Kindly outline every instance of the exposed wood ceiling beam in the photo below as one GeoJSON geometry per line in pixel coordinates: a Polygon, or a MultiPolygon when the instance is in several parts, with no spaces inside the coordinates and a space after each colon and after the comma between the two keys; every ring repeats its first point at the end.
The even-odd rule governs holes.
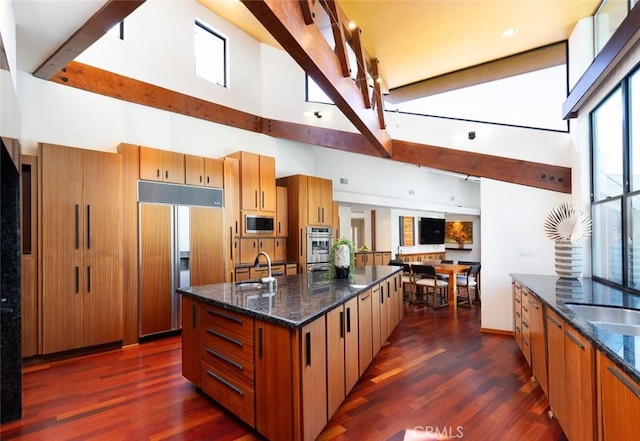
{"type": "MultiPolygon", "coordinates": [[[[52,82],[115,98],[220,124],[284,139],[378,157],[382,156],[361,134],[323,128],[301,124],[264,118],[117,74],[77,62],[73,62],[52,78],[52,82]]],[[[393,140],[393,160],[445,170],[467,175],[482,177],[565,193],[571,193],[571,168],[549,165],[409,142],[393,140]]]]}
{"type": "Polygon", "coordinates": [[[571,168],[564,167],[490,155],[438,147],[398,140],[393,140],[394,160],[473,176],[481,177],[533,187],[565,193],[571,193],[571,168]]]}
{"type": "Polygon", "coordinates": [[[299,65],[307,72],[356,128],[383,157],[391,157],[391,142],[389,134],[384,127],[380,127],[379,121],[375,112],[365,107],[362,96],[359,89],[352,79],[343,76],[339,60],[315,25],[307,25],[304,20],[301,6],[298,1],[258,0],[243,0],[243,3],[299,65]]]}
{"type": "Polygon", "coordinates": [[[114,26],[120,22],[145,2],[147,0],[109,0],[61,46],[39,67],[32,74],[39,78],[47,80],[54,76],[56,73],[90,46],[110,30],[114,26]]]}
{"type": "Polygon", "coordinates": [[[403,86],[391,89],[387,100],[394,104],[441,93],[505,78],[566,63],[567,55],[567,49],[566,42],[561,42],[464,69],[403,86]]]}

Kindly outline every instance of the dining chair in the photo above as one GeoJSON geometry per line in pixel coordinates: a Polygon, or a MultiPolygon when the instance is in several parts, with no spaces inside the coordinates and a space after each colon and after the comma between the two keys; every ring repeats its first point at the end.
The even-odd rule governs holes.
{"type": "Polygon", "coordinates": [[[415,280],[416,288],[419,289],[424,296],[424,300],[427,305],[437,308],[448,306],[449,302],[448,291],[448,282],[443,280],[438,279],[435,269],[432,265],[422,264],[424,265],[416,265],[413,267],[413,271],[416,276],[415,280]]]}
{"type": "Polygon", "coordinates": [[[480,304],[480,295],[478,277],[481,266],[480,264],[472,264],[465,273],[457,277],[456,281],[458,289],[458,295],[456,300],[459,306],[463,306],[470,307],[474,303],[480,304]],[[471,299],[471,292],[473,289],[475,293],[474,300],[471,299]]]}
{"type": "Polygon", "coordinates": [[[403,267],[402,283],[403,285],[403,299],[407,300],[411,304],[416,303],[416,292],[417,290],[415,282],[415,275],[412,269],[412,265],[404,262],[403,267]]]}

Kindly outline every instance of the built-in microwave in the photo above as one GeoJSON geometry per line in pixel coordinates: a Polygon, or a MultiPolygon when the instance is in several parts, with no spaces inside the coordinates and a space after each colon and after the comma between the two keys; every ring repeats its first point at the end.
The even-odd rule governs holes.
{"type": "Polygon", "coordinates": [[[246,214],[244,224],[245,230],[244,232],[248,234],[272,234],[274,231],[274,216],[252,215],[246,214]]]}

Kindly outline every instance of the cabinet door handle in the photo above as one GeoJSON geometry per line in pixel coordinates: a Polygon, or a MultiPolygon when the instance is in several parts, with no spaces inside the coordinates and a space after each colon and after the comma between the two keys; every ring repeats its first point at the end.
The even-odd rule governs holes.
{"type": "Polygon", "coordinates": [[[547,316],[548,320],[550,320],[553,324],[559,328],[562,328],[561,324],[553,317],[551,316],[547,316]]]}
{"type": "Polygon", "coordinates": [[[218,312],[214,310],[208,309],[207,308],[206,312],[217,317],[231,321],[238,324],[242,324],[243,320],[234,316],[218,312]]]}
{"type": "Polygon", "coordinates": [[[384,290],[382,285],[380,288],[380,300],[381,304],[384,304],[384,290]]]}
{"type": "Polygon", "coordinates": [[[260,327],[258,329],[258,356],[261,360],[263,356],[263,329],[264,328],[260,327]]]}
{"type": "Polygon", "coordinates": [[[347,333],[350,333],[351,331],[351,309],[349,306],[346,311],[346,321],[347,333]]]}
{"type": "Polygon", "coordinates": [[[91,292],[91,267],[89,266],[87,266],[87,293],[90,294],[91,292]]]}
{"type": "Polygon", "coordinates": [[[616,369],[611,366],[607,366],[607,370],[612,374],[626,386],[636,397],[640,399],[640,390],[639,390],[620,373],[616,369]]]}
{"type": "Polygon", "coordinates": [[[230,242],[229,246],[230,256],[230,260],[233,261],[233,252],[234,246],[233,231],[233,227],[230,227],[230,242]]]}
{"type": "Polygon", "coordinates": [[[199,182],[202,183],[203,181],[203,177],[201,174],[199,177],[199,182]]]}
{"type": "Polygon", "coordinates": [[[367,300],[370,296],[371,295],[367,295],[365,296],[360,300],[364,301],[367,300]]]}
{"type": "Polygon", "coordinates": [[[165,179],[168,179],[169,178],[169,174],[167,169],[165,172],[165,179]]]}
{"type": "Polygon", "coordinates": [[[160,178],[160,169],[157,169],[157,178],[160,178]]]}
{"type": "Polygon", "coordinates": [[[210,182],[210,176],[207,176],[206,181],[207,184],[211,183],[210,182]]]}
{"type": "Polygon", "coordinates": [[[280,235],[281,231],[281,223],[279,220],[278,225],[278,232],[280,235]]]}
{"type": "Polygon", "coordinates": [[[197,305],[194,303],[192,303],[192,328],[196,328],[197,326],[197,305]]]}
{"type": "Polygon", "coordinates": [[[244,346],[243,342],[239,340],[209,328],[205,328],[207,333],[222,339],[241,348],[244,346]]]}
{"type": "Polygon", "coordinates": [[[322,221],[324,224],[325,220],[325,211],[323,206],[322,208],[322,221]]]}
{"type": "Polygon", "coordinates": [[[300,256],[303,256],[303,229],[300,229],[300,256]]]}
{"type": "Polygon", "coordinates": [[[75,266],[75,293],[78,294],[79,292],[79,267],[77,266],[75,266]]]}
{"type": "Polygon", "coordinates": [[[345,325],[344,320],[344,313],[342,310],[339,315],[340,315],[340,338],[344,338],[345,325]]]}
{"type": "Polygon", "coordinates": [[[90,240],[91,234],[91,221],[90,206],[88,203],[87,208],[87,249],[91,248],[90,240]]]}
{"type": "Polygon", "coordinates": [[[306,346],[306,366],[311,366],[311,334],[312,333],[308,332],[305,334],[306,346]]]}
{"type": "Polygon", "coordinates": [[[577,339],[574,335],[567,331],[565,331],[565,333],[580,349],[584,350],[585,348],[584,344],[577,339]]]}
{"type": "Polygon", "coordinates": [[[257,208],[258,204],[258,192],[256,189],[254,192],[254,204],[257,208]]]}
{"type": "Polygon", "coordinates": [[[264,210],[265,204],[265,193],[263,190],[261,193],[261,208],[263,208],[264,210]]]}
{"type": "Polygon", "coordinates": [[[75,204],[75,249],[79,249],[80,245],[79,220],[80,222],[80,208],[79,204],[75,204]]]}
{"type": "Polygon", "coordinates": [[[238,395],[243,396],[244,392],[240,389],[232,384],[228,381],[210,370],[206,370],[206,373],[210,376],[214,378],[238,394],[238,395]]]}
{"type": "Polygon", "coordinates": [[[391,293],[390,286],[390,281],[387,281],[387,298],[390,298],[390,291],[391,293]]]}

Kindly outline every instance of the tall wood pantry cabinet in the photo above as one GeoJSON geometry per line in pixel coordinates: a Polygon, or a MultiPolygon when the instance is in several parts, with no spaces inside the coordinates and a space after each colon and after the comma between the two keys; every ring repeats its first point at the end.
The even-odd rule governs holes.
{"type": "Polygon", "coordinates": [[[45,144],[40,145],[42,196],[41,200],[42,230],[42,283],[41,296],[42,342],[41,353],[45,354],[122,340],[122,158],[116,154],[45,144]]]}

